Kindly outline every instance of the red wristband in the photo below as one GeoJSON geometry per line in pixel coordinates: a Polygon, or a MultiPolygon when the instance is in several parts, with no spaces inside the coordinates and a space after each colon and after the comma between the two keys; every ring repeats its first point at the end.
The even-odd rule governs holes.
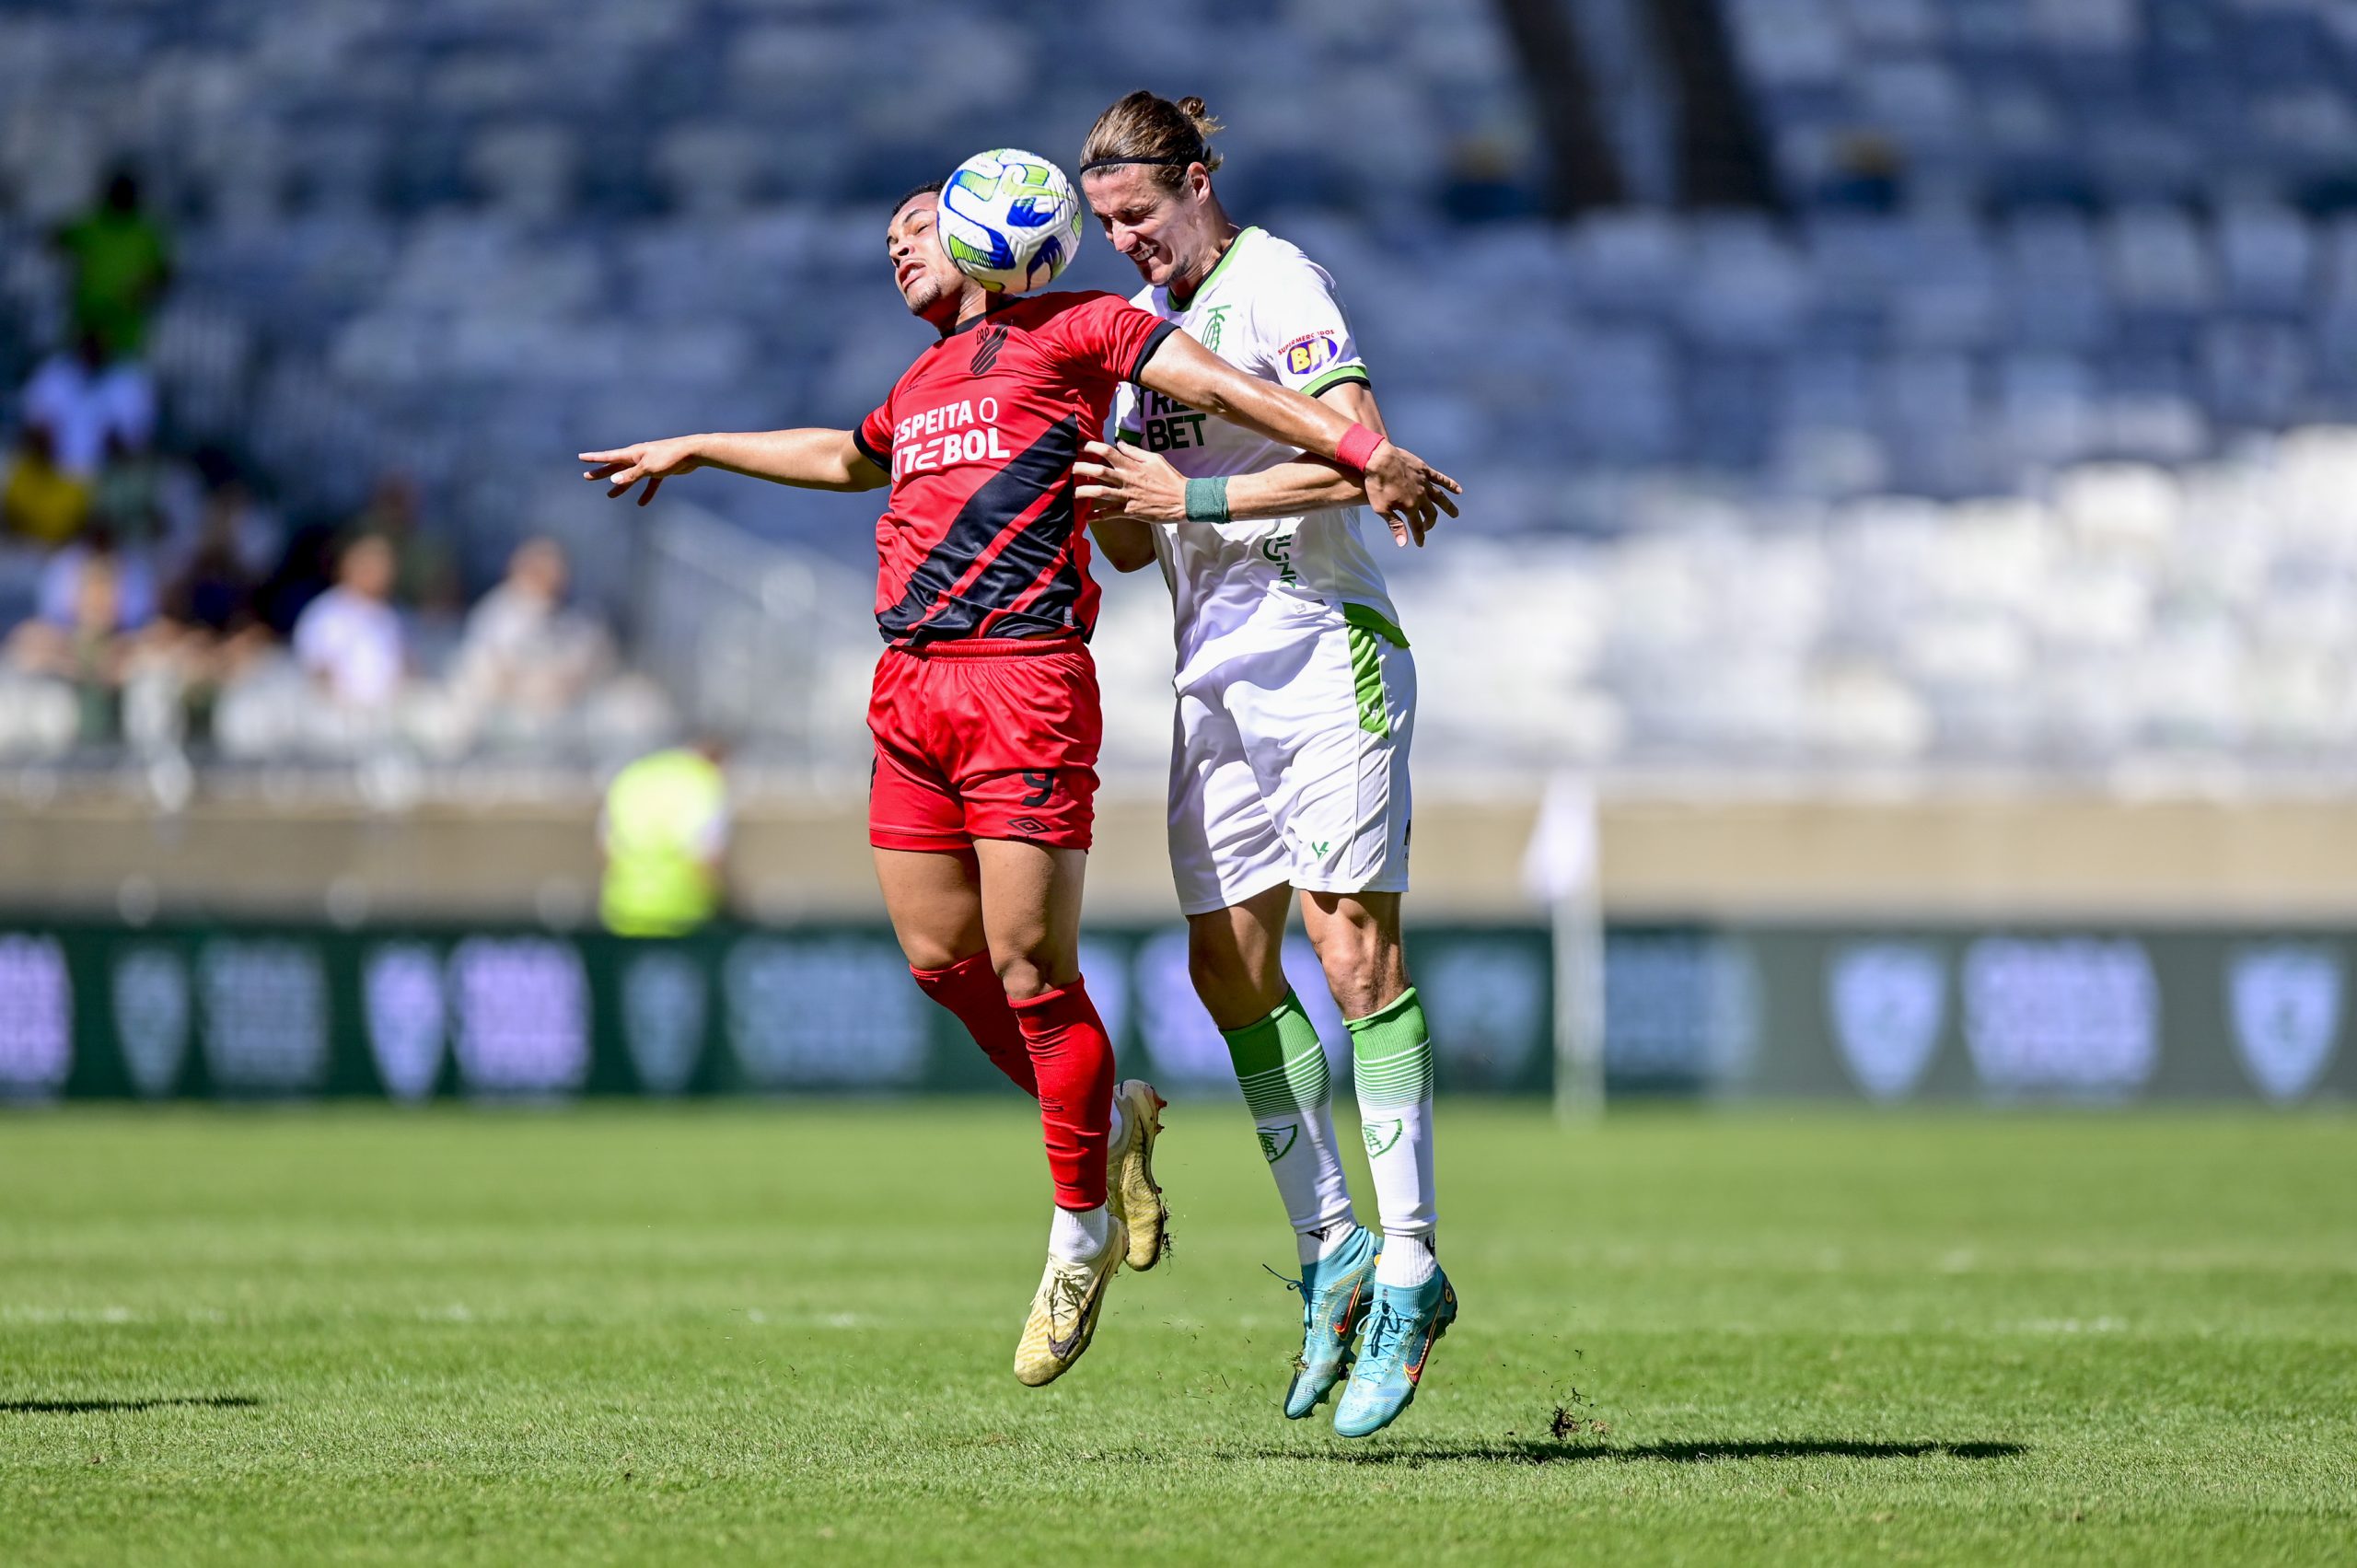
{"type": "Polygon", "coordinates": [[[1363,475],[1369,460],[1387,437],[1355,422],[1339,443],[1336,458],[1342,466],[1355,473],[1363,475]]]}

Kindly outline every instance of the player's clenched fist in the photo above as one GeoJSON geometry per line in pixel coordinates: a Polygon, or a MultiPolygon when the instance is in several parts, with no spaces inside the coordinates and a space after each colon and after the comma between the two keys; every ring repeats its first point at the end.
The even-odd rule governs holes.
{"type": "Polygon", "coordinates": [[[583,474],[586,481],[609,482],[609,497],[621,497],[643,478],[648,482],[637,499],[640,506],[650,503],[664,479],[693,470],[702,465],[695,436],[682,436],[636,444],[619,448],[576,454],[580,460],[596,465],[583,474]]]}

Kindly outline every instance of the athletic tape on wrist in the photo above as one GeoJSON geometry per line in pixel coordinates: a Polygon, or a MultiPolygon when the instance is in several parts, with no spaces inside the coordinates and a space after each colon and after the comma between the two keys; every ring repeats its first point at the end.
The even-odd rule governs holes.
{"type": "Polygon", "coordinates": [[[1336,458],[1341,465],[1356,473],[1364,473],[1368,462],[1386,438],[1381,435],[1355,422],[1339,443],[1336,458]]]}
{"type": "Polygon", "coordinates": [[[1219,522],[1230,521],[1227,501],[1227,477],[1189,479],[1186,483],[1185,514],[1188,520],[1219,522]]]}

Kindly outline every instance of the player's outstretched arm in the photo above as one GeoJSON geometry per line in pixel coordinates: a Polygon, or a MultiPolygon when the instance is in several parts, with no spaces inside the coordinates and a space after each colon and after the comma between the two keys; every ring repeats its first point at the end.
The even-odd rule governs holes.
{"type": "MultiPolygon", "coordinates": [[[[1096,502],[1109,522],[1172,524],[1189,520],[1187,480],[1166,459],[1127,444],[1090,443],[1074,471],[1083,482],[1076,494],[1096,502]]],[[[1366,485],[1332,461],[1306,456],[1254,473],[1225,480],[1219,519],[1233,520],[1292,517],[1313,511],[1362,504],[1366,498],[1366,485]]],[[[1383,431],[1379,413],[1365,388],[1351,382],[1322,395],[1374,430],[1383,431]]],[[[1397,543],[1422,545],[1424,531],[1411,527],[1412,519],[1395,516],[1388,520],[1397,543]]],[[[1438,507],[1451,517],[1458,516],[1453,498],[1445,492],[1437,495],[1438,507]]],[[[1128,570],[1109,543],[1105,552],[1119,569],[1128,570]]]]}
{"type": "MultiPolygon", "coordinates": [[[[1163,339],[1135,377],[1141,384],[1190,407],[1222,417],[1322,458],[1340,458],[1357,423],[1338,409],[1299,392],[1259,379],[1233,367],[1181,332],[1171,332],[1163,339]]],[[[1366,459],[1364,472],[1367,503],[1397,528],[1403,524],[1417,537],[1432,526],[1443,495],[1462,494],[1458,482],[1387,438],[1366,459]]]]}
{"type": "MultiPolygon", "coordinates": [[[[1127,519],[1143,525],[1171,524],[1190,520],[1187,511],[1187,479],[1165,459],[1129,443],[1114,445],[1093,441],[1084,448],[1084,459],[1074,465],[1079,496],[1097,502],[1103,515],[1099,522],[1127,519]]],[[[1251,474],[1227,480],[1225,517],[1232,520],[1294,516],[1309,511],[1362,504],[1365,487],[1332,461],[1305,457],[1251,474]]]]}
{"type": "Polygon", "coordinates": [[[861,450],[849,431],[812,427],[758,433],[715,433],[668,438],[608,450],[579,453],[579,459],[593,465],[582,477],[609,484],[609,497],[621,497],[643,479],[647,482],[637,504],[646,505],[665,480],[701,468],[713,468],[797,487],[848,492],[871,490],[888,483],[890,476],[861,450]]]}

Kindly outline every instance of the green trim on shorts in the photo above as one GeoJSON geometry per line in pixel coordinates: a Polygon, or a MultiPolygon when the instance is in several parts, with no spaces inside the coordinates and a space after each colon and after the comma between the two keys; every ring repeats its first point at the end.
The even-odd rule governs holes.
{"type": "Polygon", "coordinates": [[[1342,615],[1349,626],[1380,635],[1399,648],[1406,649],[1411,645],[1402,630],[1381,612],[1366,605],[1345,600],[1341,606],[1342,615]]]}
{"type": "Polygon", "coordinates": [[[1376,634],[1354,623],[1347,628],[1348,641],[1359,728],[1378,737],[1387,737],[1390,732],[1384,686],[1380,650],[1376,634]]]}

